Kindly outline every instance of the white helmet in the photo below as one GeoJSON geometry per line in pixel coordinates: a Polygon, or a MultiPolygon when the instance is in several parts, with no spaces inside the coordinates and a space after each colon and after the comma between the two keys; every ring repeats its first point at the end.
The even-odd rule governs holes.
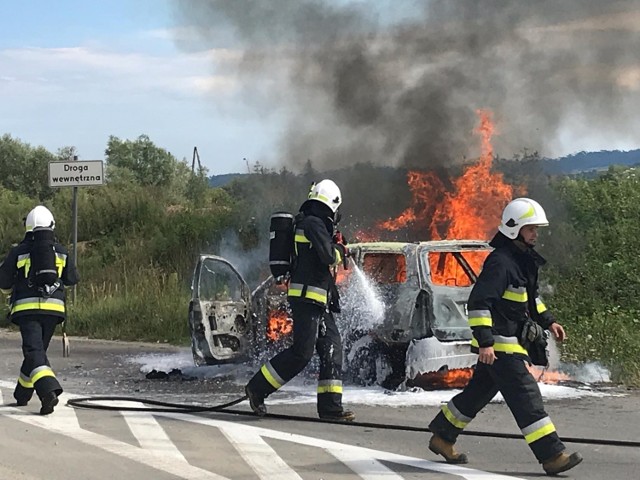
{"type": "Polygon", "coordinates": [[[514,240],[518,235],[521,228],[526,225],[548,226],[549,224],[544,210],[538,202],[528,198],[518,198],[511,201],[505,208],[502,215],[502,220],[498,230],[509,238],[514,240]]]}
{"type": "Polygon", "coordinates": [[[309,193],[308,198],[310,200],[316,200],[328,206],[335,214],[342,202],[342,196],[339,188],[331,179],[325,179],[316,184],[313,184],[309,193]]]}
{"type": "Polygon", "coordinates": [[[41,229],[46,228],[51,229],[55,229],[55,220],[50,210],[44,206],[38,205],[29,212],[25,220],[25,227],[27,232],[31,232],[36,229],[41,229]]]}

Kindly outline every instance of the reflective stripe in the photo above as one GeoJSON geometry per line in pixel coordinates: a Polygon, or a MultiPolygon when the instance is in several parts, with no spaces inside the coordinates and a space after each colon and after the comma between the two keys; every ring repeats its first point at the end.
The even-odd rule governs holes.
{"type": "MultiPolygon", "coordinates": [[[[31,267],[30,253],[18,255],[16,266],[19,269],[24,267],[25,271],[25,278],[28,277],[29,271],[31,267]]],[[[61,278],[63,270],[66,265],[67,260],[68,256],[66,254],[55,252],[56,257],[55,261],[56,273],[61,278]]]]}
{"type": "MultiPolygon", "coordinates": [[[[311,286],[307,286],[307,288],[304,297],[321,303],[326,305],[327,301],[327,290],[317,287],[311,286]]],[[[304,284],[290,284],[288,291],[288,296],[295,297],[302,297],[302,292],[304,289],[304,284]]]]}
{"type": "Polygon", "coordinates": [[[18,256],[16,264],[17,268],[17,269],[24,268],[25,270],[25,279],[26,277],[27,279],[30,268],[31,262],[29,253],[25,254],[23,254],[18,256]]]}
{"type": "Polygon", "coordinates": [[[269,362],[267,362],[261,367],[261,371],[265,378],[274,388],[278,389],[282,387],[286,382],[282,379],[269,362]]]}
{"type": "Polygon", "coordinates": [[[57,270],[58,277],[61,277],[62,275],[63,270],[66,265],[67,257],[67,255],[56,252],[56,260],[55,262],[57,270]]]}
{"type": "Polygon", "coordinates": [[[327,393],[337,393],[341,394],[343,391],[343,385],[341,380],[318,380],[317,392],[318,394],[327,393]]]}
{"type": "Polygon", "coordinates": [[[275,260],[273,261],[269,261],[269,265],[290,265],[290,262],[288,261],[275,260]]]}
{"type": "Polygon", "coordinates": [[[311,199],[317,199],[322,201],[328,204],[331,203],[331,202],[328,197],[318,193],[316,193],[314,194],[313,192],[309,194],[308,198],[311,199]]]}
{"type": "Polygon", "coordinates": [[[540,298],[541,297],[537,297],[535,301],[536,301],[536,309],[539,314],[541,314],[547,310],[547,308],[540,298]]]}
{"type": "Polygon", "coordinates": [[[550,434],[556,431],[555,427],[548,415],[547,417],[537,421],[521,430],[527,443],[529,444],[534,442],[545,436],[550,434]]]}
{"type": "Polygon", "coordinates": [[[13,290],[12,288],[6,289],[4,289],[0,288],[0,292],[1,292],[6,295],[10,295],[11,294],[13,290]]]}
{"type": "Polygon", "coordinates": [[[517,219],[521,220],[521,219],[533,217],[535,214],[535,210],[532,204],[529,204],[529,209],[521,216],[517,219]]]}
{"type": "Polygon", "coordinates": [[[11,311],[12,314],[18,312],[28,310],[40,310],[53,311],[63,313],[65,312],[65,304],[63,300],[52,298],[45,299],[38,297],[31,297],[17,300],[13,303],[11,311]]]}
{"type": "MultiPolygon", "coordinates": [[[[497,335],[494,335],[494,343],[493,347],[495,351],[500,352],[511,354],[516,353],[528,355],[527,350],[519,344],[517,337],[509,337],[497,335]]],[[[477,339],[473,336],[471,343],[472,347],[480,348],[477,339]]]]}
{"type": "Polygon", "coordinates": [[[25,388],[29,389],[34,388],[33,383],[31,380],[31,378],[25,375],[21,372],[18,378],[18,383],[25,388]]]}
{"type": "Polygon", "coordinates": [[[471,310],[468,314],[468,321],[470,327],[483,326],[493,327],[491,314],[489,310],[471,310]]]}
{"type": "Polygon", "coordinates": [[[452,401],[449,401],[448,404],[442,406],[441,409],[445,417],[451,424],[460,429],[464,429],[472,419],[462,414],[455,406],[452,401]]]}
{"type": "Polygon", "coordinates": [[[303,229],[296,229],[294,238],[295,242],[302,243],[311,243],[309,239],[305,236],[304,231],[303,229]]]}
{"type": "Polygon", "coordinates": [[[501,298],[508,300],[521,303],[526,302],[528,298],[527,296],[526,287],[517,287],[509,286],[501,298]]]}
{"type": "Polygon", "coordinates": [[[35,385],[37,381],[44,377],[56,377],[53,371],[50,367],[45,365],[45,366],[36,367],[36,368],[32,370],[31,375],[31,382],[35,385]]]}

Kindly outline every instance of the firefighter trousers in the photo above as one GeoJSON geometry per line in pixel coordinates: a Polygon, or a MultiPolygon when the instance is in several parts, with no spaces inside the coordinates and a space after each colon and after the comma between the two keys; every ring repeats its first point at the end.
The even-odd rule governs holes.
{"type": "Polygon", "coordinates": [[[57,324],[59,323],[60,317],[43,314],[36,314],[22,317],[15,322],[19,325],[22,341],[23,361],[14,393],[14,397],[19,405],[26,405],[35,391],[41,400],[46,393],[54,392],[59,396],[63,390],[51,367],[46,353],[57,324]]]}
{"type": "Polygon", "coordinates": [[[343,353],[341,337],[332,313],[326,312],[324,307],[303,301],[291,300],[290,304],[293,318],[293,344],[265,363],[249,382],[248,387],[253,393],[264,398],[277,390],[301,372],[308,364],[316,350],[319,356],[320,367],[317,390],[317,413],[326,414],[341,413],[343,409],[342,404],[342,367],[343,353]]]}
{"type": "Polygon", "coordinates": [[[528,369],[522,356],[504,354],[499,356],[492,366],[478,362],[471,380],[462,392],[452,398],[441,410],[429,425],[431,431],[449,442],[454,443],[461,432],[475,417],[477,413],[489,403],[497,393],[501,393],[528,445],[539,462],[544,463],[565,450],[565,447],[558,437],[554,426],[544,409],[542,397],[538,385],[528,369]]]}

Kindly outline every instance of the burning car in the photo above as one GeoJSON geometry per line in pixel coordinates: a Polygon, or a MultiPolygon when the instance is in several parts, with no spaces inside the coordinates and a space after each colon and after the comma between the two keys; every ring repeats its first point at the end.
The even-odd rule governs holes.
{"type": "Polygon", "coordinates": [[[466,383],[471,373],[470,369],[477,357],[470,352],[471,331],[468,327],[466,302],[482,265],[492,248],[485,242],[469,240],[443,240],[411,243],[395,242],[377,242],[353,244],[350,249],[355,268],[341,281],[345,307],[340,319],[344,326],[346,350],[345,367],[352,379],[364,383],[378,383],[388,388],[394,388],[405,379],[411,385],[466,383]],[[362,301],[354,299],[353,293],[370,297],[362,301]],[[369,293],[362,291],[362,285],[367,285],[369,293]]]}
{"type": "MultiPolygon", "coordinates": [[[[423,386],[465,382],[477,357],[470,352],[471,331],[467,324],[466,301],[484,260],[491,249],[486,242],[470,240],[444,240],[412,243],[394,242],[369,242],[350,245],[351,257],[350,269],[338,271],[338,285],[342,296],[343,312],[336,317],[344,336],[345,350],[344,366],[346,377],[359,383],[369,384],[378,383],[388,388],[394,388],[407,378],[407,383],[423,386]]],[[[251,292],[240,273],[224,258],[211,255],[200,255],[194,271],[192,289],[193,294],[189,307],[189,322],[194,360],[197,365],[237,362],[273,354],[289,341],[292,328],[286,297],[286,287],[269,277],[251,292]]]]}

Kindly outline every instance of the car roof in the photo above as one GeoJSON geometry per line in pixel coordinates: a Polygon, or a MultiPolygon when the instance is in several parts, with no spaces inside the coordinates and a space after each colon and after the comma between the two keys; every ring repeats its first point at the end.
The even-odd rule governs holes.
{"type": "Polygon", "coordinates": [[[449,250],[482,249],[491,248],[487,242],[482,240],[472,240],[466,239],[464,240],[442,240],[411,242],[363,242],[350,244],[348,248],[358,248],[371,251],[402,252],[408,249],[433,250],[449,250]]]}

